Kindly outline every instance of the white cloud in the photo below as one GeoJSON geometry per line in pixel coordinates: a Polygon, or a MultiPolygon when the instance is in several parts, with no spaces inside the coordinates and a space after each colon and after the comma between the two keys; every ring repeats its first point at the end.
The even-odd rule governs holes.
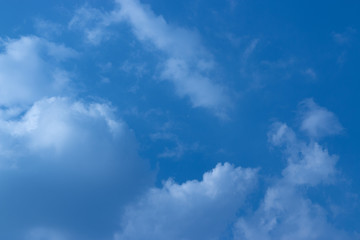
{"type": "Polygon", "coordinates": [[[343,129],[336,116],[325,108],[319,106],[311,99],[305,99],[301,104],[301,110],[300,114],[301,122],[301,130],[306,132],[310,137],[317,138],[326,137],[324,136],[339,134],[343,129]]]}
{"type": "Polygon", "coordinates": [[[170,58],[165,62],[165,66],[161,76],[165,79],[171,80],[175,86],[177,94],[182,97],[189,96],[194,107],[203,107],[213,109],[220,116],[225,117],[227,105],[227,100],[224,94],[222,86],[215,84],[207,77],[198,71],[197,67],[193,68],[189,62],[183,59],[174,58],[170,58]]]}
{"type": "MultiPolygon", "coordinates": [[[[267,240],[290,239],[294,240],[345,239],[352,239],[350,235],[338,229],[330,223],[326,210],[321,206],[312,201],[307,195],[307,189],[318,186],[321,184],[331,184],[336,182],[337,171],[335,165],[337,161],[337,156],[330,155],[327,150],[319,144],[313,141],[305,142],[298,139],[294,131],[285,124],[279,123],[275,123],[269,135],[269,140],[275,146],[284,147],[284,154],[287,160],[287,164],[282,173],[281,178],[277,179],[267,188],[265,196],[257,210],[243,217],[240,217],[234,228],[235,239],[248,240],[267,240]]],[[[309,124],[306,124],[313,115],[320,114],[325,114],[325,120],[335,117],[326,110],[316,105],[312,101],[308,100],[303,103],[310,108],[310,111],[302,112],[303,120],[303,125],[309,128],[309,124]]],[[[315,121],[316,125],[312,122],[310,129],[317,129],[319,123],[315,121]]],[[[311,131],[310,137],[315,136],[311,131]]]]}
{"type": "Polygon", "coordinates": [[[78,11],[70,23],[70,26],[83,26],[86,35],[89,42],[100,43],[103,38],[107,36],[106,30],[109,25],[121,22],[128,22],[138,40],[146,44],[150,43],[156,49],[164,54],[166,58],[161,64],[161,79],[172,82],[174,84],[177,95],[181,97],[188,97],[194,107],[203,107],[211,110],[221,117],[226,117],[226,112],[230,105],[230,101],[228,97],[226,88],[212,79],[210,73],[214,70],[215,64],[211,56],[203,46],[198,35],[194,32],[187,29],[174,26],[170,24],[161,16],[156,16],[148,6],[142,4],[136,0],[116,0],[117,6],[111,13],[103,13],[98,10],[89,8],[83,8],[78,11]]]}
{"type": "Polygon", "coordinates": [[[301,190],[288,186],[286,182],[280,181],[279,183],[267,189],[265,197],[260,207],[254,214],[244,218],[240,218],[236,225],[235,235],[235,239],[248,240],[285,240],[289,239],[294,240],[319,240],[325,239],[329,240],[348,239],[353,239],[343,232],[337,229],[328,222],[326,211],[320,206],[312,202],[301,194],[301,190]]]}
{"type": "MultiPolygon", "coordinates": [[[[16,111],[8,114],[6,119],[0,119],[0,196],[8,196],[2,199],[0,207],[1,214],[0,221],[7,231],[0,233],[0,237],[7,239],[20,239],[14,236],[27,234],[29,226],[54,226],[58,229],[65,229],[76,237],[67,239],[97,239],[91,235],[100,233],[104,235],[112,231],[111,227],[118,213],[126,203],[152,185],[153,177],[148,162],[139,157],[137,151],[137,142],[133,133],[124,122],[115,117],[114,109],[107,103],[90,103],[78,101],[64,97],[51,97],[36,102],[28,109],[18,115],[16,111]]],[[[62,240],[64,236],[41,229],[29,234],[29,240],[49,239],[54,240],[62,240]]]]}
{"type": "Polygon", "coordinates": [[[23,239],[36,240],[45,239],[58,240],[69,239],[60,232],[45,228],[38,228],[30,230],[32,226],[56,226],[56,229],[66,229],[86,239],[92,239],[93,231],[92,226],[97,225],[96,233],[109,232],[108,228],[118,214],[113,209],[120,209],[132,198],[152,185],[153,177],[148,162],[139,157],[137,151],[137,142],[134,134],[124,122],[116,116],[115,109],[107,102],[90,102],[75,99],[69,85],[70,75],[62,66],[62,62],[77,55],[76,51],[35,36],[29,36],[16,39],[2,40],[2,51],[0,58],[0,195],[5,196],[0,205],[0,222],[4,231],[0,231],[0,239],[23,239]]]}
{"type": "Polygon", "coordinates": [[[141,4],[137,1],[121,0],[116,0],[120,7],[119,14],[130,23],[137,38],[142,41],[149,41],[159,50],[167,54],[168,58],[165,62],[163,68],[162,77],[166,80],[171,81],[175,86],[177,94],[182,97],[187,96],[189,97],[194,107],[203,107],[215,110],[218,114],[222,114],[227,107],[228,101],[224,87],[216,83],[207,76],[207,72],[214,68],[214,63],[210,55],[201,44],[197,34],[186,29],[177,27],[171,25],[161,16],[156,16],[149,7],[141,4]]]}
{"type": "Polygon", "coordinates": [[[277,123],[271,133],[270,138],[271,143],[277,146],[285,146],[285,154],[287,158],[287,166],[283,171],[284,180],[289,184],[296,185],[309,185],[314,186],[323,183],[331,182],[336,174],[335,165],[337,161],[337,156],[329,155],[328,151],[316,142],[305,143],[297,139],[295,133],[285,124],[277,123]]]}
{"type": "Polygon", "coordinates": [[[179,184],[175,183],[171,180],[165,181],[163,188],[154,188],[149,190],[146,195],[141,198],[139,202],[128,207],[123,217],[122,224],[123,230],[116,235],[115,239],[120,240],[125,239],[129,240],[134,239],[154,239],[159,240],[164,239],[193,239],[200,240],[219,239],[229,225],[235,218],[236,211],[242,204],[249,192],[254,186],[256,182],[256,170],[239,168],[241,167],[236,168],[226,162],[225,164],[219,164],[211,171],[204,174],[201,181],[194,180],[179,184]]]}
{"type": "Polygon", "coordinates": [[[60,62],[76,55],[76,52],[62,45],[55,44],[34,36],[29,36],[18,39],[8,39],[1,42],[4,50],[0,55],[0,106],[22,105],[31,104],[35,101],[40,99],[45,96],[50,96],[62,93],[68,86],[69,79],[66,71],[58,67],[60,62]]]}
{"type": "Polygon", "coordinates": [[[34,103],[23,115],[13,117],[5,120],[1,120],[0,129],[0,146],[8,151],[0,152],[3,157],[19,161],[21,159],[34,155],[40,158],[44,158],[48,161],[63,161],[65,165],[72,164],[83,169],[92,168],[96,165],[96,171],[106,167],[117,162],[121,167],[122,171],[132,165],[140,164],[140,160],[136,158],[136,147],[137,143],[133,134],[122,121],[114,117],[113,109],[108,104],[102,103],[85,103],[65,98],[54,97],[44,99],[34,103]]]}

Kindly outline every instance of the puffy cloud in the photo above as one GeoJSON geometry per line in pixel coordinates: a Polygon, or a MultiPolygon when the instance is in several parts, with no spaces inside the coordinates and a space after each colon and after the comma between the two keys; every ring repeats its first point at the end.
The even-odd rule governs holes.
{"type": "Polygon", "coordinates": [[[17,156],[22,158],[21,154],[37,154],[45,151],[52,154],[47,157],[51,159],[56,158],[62,159],[61,161],[87,161],[87,165],[91,163],[92,159],[105,158],[100,162],[105,163],[106,159],[117,157],[114,152],[136,151],[136,140],[132,133],[122,121],[115,118],[113,112],[114,111],[110,105],[103,103],[85,103],[78,101],[74,101],[69,98],[63,97],[52,97],[35,102],[26,112],[19,116],[13,116],[8,120],[0,120],[1,146],[7,145],[7,149],[15,151],[8,157],[13,159],[17,156]],[[78,159],[63,159],[63,156],[75,155],[80,154],[84,154],[82,158],[78,159]]]}
{"type": "Polygon", "coordinates": [[[302,194],[300,190],[288,185],[283,181],[267,189],[265,197],[259,209],[252,215],[242,218],[237,222],[235,230],[235,239],[248,240],[255,240],[259,239],[266,240],[284,240],[289,239],[296,240],[345,239],[353,239],[343,232],[337,229],[328,222],[326,211],[319,205],[313,203],[302,194]]]}
{"type": "Polygon", "coordinates": [[[227,163],[223,164],[219,164],[211,171],[204,174],[201,181],[194,180],[179,184],[175,183],[171,180],[165,181],[163,188],[153,188],[135,204],[128,207],[123,217],[122,224],[123,230],[116,235],[115,239],[119,240],[126,239],[175,239],[219,239],[226,229],[229,224],[235,219],[236,212],[243,203],[250,190],[254,187],[257,178],[256,170],[250,169],[237,168],[227,163]]]}
{"type": "Polygon", "coordinates": [[[31,104],[35,101],[40,99],[45,96],[50,96],[62,93],[68,86],[69,78],[68,73],[58,66],[60,62],[76,55],[75,51],[64,46],[56,44],[34,36],[28,36],[17,39],[8,39],[1,42],[3,50],[0,54],[0,106],[21,105],[31,104]]]}
{"type": "MultiPolygon", "coordinates": [[[[128,201],[151,185],[153,178],[147,162],[140,158],[137,153],[137,144],[134,134],[125,123],[115,117],[114,110],[108,103],[86,103],[68,98],[53,97],[44,99],[36,102],[25,112],[1,121],[0,126],[1,165],[0,172],[0,195],[3,196],[0,207],[0,225],[7,227],[6,231],[0,232],[0,238],[9,239],[20,239],[20,235],[24,236],[30,226],[56,226],[56,228],[65,229],[80,236],[74,239],[98,239],[98,234],[103,235],[113,230],[111,227],[117,215],[116,209],[120,209],[128,201]]],[[[54,235],[48,236],[46,232],[41,231],[36,233],[32,239],[63,239],[54,235]]]]}
{"type": "MultiPolygon", "coordinates": [[[[256,211],[244,217],[240,217],[235,227],[235,239],[248,240],[254,240],[261,239],[265,240],[280,239],[306,240],[331,239],[355,239],[348,234],[338,229],[330,223],[326,210],[321,206],[315,203],[307,194],[306,189],[324,184],[330,184],[336,181],[337,170],[335,166],[338,158],[334,155],[330,155],[327,150],[318,143],[311,141],[307,142],[299,140],[294,131],[285,124],[279,123],[275,123],[269,134],[269,140],[275,146],[283,147],[287,162],[286,168],[282,171],[282,177],[274,181],[267,189],[264,198],[256,211]]],[[[329,122],[336,118],[332,113],[314,104],[310,99],[304,102],[310,110],[302,112],[303,119],[302,128],[310,131],[310,137],[318,136],[319,131],[324,135],[329,132],[321,127],[322,121],[325,125],[329,122]]]]}
{"type": "Polygon", "coordinates": [[[310,137],[317,138],[324,137],[330,135],[334,135],[340,133],[343,129],[336,116],[325,108],[319,106],[311,99],[305,99],[301,104],[301,110],[300,115],[302,123],[301,124],[301,130],[306,132],[310,137]]]}
{"type": "Polygon", "coordinates": [[[34,36],[29,36],[16,39],[9,39],[2,42],[4,50],[0,57],[0,154],[1,158],[0,165],[16,166],[17,162],[33,161],[43,158],[52,161],[56,159],[65,163],[81,164],[90,166],[97,161],[99,166],[112,162],[117,162],[119,157],[124,166],[131,163],[136,154],[137,144],[134,135],[125,123],[115,117],[114,110],[109,103],[87,103],[83,101],[77,101],[70,97],[51,97],[53,96],[66,95],[69,80],[66,71],[60,68],[61,62],[78,54],[73,50],[34,36]]]}
{"type": "MultiPolygon", "coordinates": [[[[99,235],[103,236],[113,231],[112,225],[117,215],[117,211],[135,196],[145,190],[153,181],[152,174],[146,161],[140,158],[137,153],[137,143],[133,132],[127,127],[125,123],[115,117],[114,110],[108,103],[86,103],[68,98],[53,97],[44,99],[34,103],[26,112],[1,120],[0,126],[0,157],[1,161],[0,176],[0,195],[3,196],[0,206],[1,213],[0,220],[1,230],[4,226],[7,231],[0,231],[0,239],[22,239],[30,226],[55,226],[81,236],[74,239],[98,239],[99,235]]],[[[43,231],[37,233],[31,239],[63,239],[53,235],[44,235],[43,231]]]]}
{"type": "Polygon", "coordinates": [[[75,15],[70,24],[72,26],[84,26],[86,36],[89,42],[99,43],[107,34],[104,33],[109,25],[121,22],[128,22],[138,40],[147,44],[149,43],[166,56],[164,61],[161,64],[161,72],[160,77],[164,80],[172,82],[175,87],[176,93],[181,97],[188,97],[194,107],[203,107],[211,110],[221,117],[226,117],[226,110],[230,107],[230,102],[225,87],[211,79],[210,73],[214,68],[215,64],[211,56],[201,43],[199,36],[194,32],[187,29],[174,26],[170,24],[161,16],[156,16],[148,6],[142,4],[136,0],[116,0],[117,6],[112,12],[102,13],[95,9],[87,8],[81,8],[75,15]]]}
{"type": "Polygon", "coordinates": [[[147,162],[138,156],[135,135],[123,121],[116,116],[115,109],[107,102],[90,102],[82,100],[76,100],[68,90],[69,74],[61,68],[62,61],[75,56],[76,52],[68,48],[34,36],[2,41],[3,52],[0,56],[0,193],[2,197],[0,207],[0,239],[29,240],[49,239],[53,240],[72,239],[97,239],[113,231],[112,224],[116,221],[117,213],[130,199],[143,191],[153,183],[153,177],[147,162]],[[69,238],[61,233],[44,228],[32,228],[32,226],[56,226],[50,229],[67,229],[75,237],[69,238]]]}
{"type": "Polygon", "coordinates": [[[285,154],[287,157],[287,166],[283,171],[283,175],[286,181],[289,183],[297,185],[316,185],[320,183],[325,183],[331,181],[336,174],[335,164],[338,158],[333,155],[329,155],[328,151],[316,142],[310,142],[308,143],[298,140],[293,130],[286,125],[287,124],[275,123],[273,129],[270,134],[269,139],[275,146],[285,146],[285,154]]]}

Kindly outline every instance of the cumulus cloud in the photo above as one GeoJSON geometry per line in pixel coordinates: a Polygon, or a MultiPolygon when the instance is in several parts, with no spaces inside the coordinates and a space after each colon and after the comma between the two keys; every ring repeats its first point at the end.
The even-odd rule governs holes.
{"type": "MultiPolygon", "coordinates": [[[[248,209],[242,212],[243,202],[256,181],[257,177],[256,170],[250,169],[235,168],[227,163],[217,165],[212,171],[205,173],[201,181],[188,181],[182,184],[178,184],[168,179],[162,188],[152,188],[137,202],[128,206],[122,218],[122,230],[115,235],[115,240],[132,239],[221,239],[260,240],[291,239],[297,240],[342,239],[354,239],[354,235],[338,228],[333,224],[326,207],[309,196],[308,189],[319,188],[325,185],[335,184],[339,173],[336,167],[338,157],[329,153],[327,149],[314,140],[311,134],[308,141],[299,139],[295,131],[285,124],[278,122],[273,125],[268,136],[271,144],[282,149],[287,164],[282,171],[280,177],[272,180],[270,184],[267,183],[264,196],[257,207],[252,211],[248,209]],[[227,233],[229,229],[233,230],[232,235],[227,233]]],[[[305,110],[301,109],[302,116],[307,116],[305,110]]],[[[302,123],[306,122],[309,117],[304,117],[302,123]]],[[[316,105],[316,109],[325,110],[316,105]]],[[[326,122],[329,118],[324,118],[326,122]]]]}
{"type": "Polygon", "coordinates": [[[330,112],[325,108],[319,106],[311,99],[306,99],[300,104],[301,108],[300,114],[301,122],[301,130],[307,133],[310,137],[317,138],[324,137],[330,135],[334,135],[340,133],[343,129],[337,118],[334,113],[330,112]]]}
{"type": "MultiPolygon", "coordinates": [[[[234,233],[235,239],[248,240],[254,240],[261,239],[265,240],[280,239],[307,240],[312,239],[316,240],[323,239],[354,239],[350,235],[338,229],[331,224],[327,211],[308,196],[306,190],[312,187],[318,187],[324,184],[331,184],[335,182],[338,171],[336,169],[337,156],[329,154],[326,148],[313,141],[306,142],[298,139],[295,132],[285,124],[281,123],[275,123],[269,134],[269,140],[275,146],[282,147],[288,163],[282,172],[282,176],[271,184],[267,189],[264,198],[257,210],[246,216],[240,217],[236,224],[234,233]]],[[[318,128],[322,129],[321,124],[324,120],[326,125],[329,120],[334,118],[335,116],[327,110],[316,105],[313,101],[308,100],[303,102],[309,110],[302,113],[302,129],[310,131],[309,137],[318,136],[318,128]],[[319,115],[326,115],[321,117],[315,117],[316,121],[308,120],[319,115]]],[[[328,133],[327,130],[321,130],[323,134],[328,133]]]]}
{"type": "Polygon", "coordinates": [[[136,153],[136,141],[134,135],[124,122],[115,117],[113,108],[109,103],[89,102],[74,99],[66,95],[66,90],[68,86],[68,79],[65,70],[59,68],[60,62],[76,55],[75,51],[65,47],[34,36],[3,41],[4,51],[0,56],[0,115],[0,146],[1,164],[4,165],[5,160],[16,162],[31,156],[35,159],[41,156],[51,161],[58,159],[68,162],[77,162],[81,161],[91,166],[92,160],[104,163],[109,159],[115,159],[131,152],[136,153]]]}
{"type": "Polygon", "coordinates": [[[116,234],[115,240],[148,239],[175,239],[205,239],[219,239],[229,225],[235,218],[236,211],[243,203],[250,190],[254,187],[257,177],[256,170],[250,169],[237,168],[227,163],[223,164],[219,164],[211,171],[204,174],[201,181],[194,180],[179,184],[169,180],[165,182],[163,188],[152,188],[135,204],[130,205],[127,209],[122,220],[122,231],[116,234]]]}
{"type": "Polygon", "coordinates": [[[60,161],[84,161],[91,165],[92,159],[98,159],[103,164],[110,158],[118,157],[114,153],[129,150],[132,145],[136,147],[135,137],[122,121],[115,118],[112,107],[105,103],[84,103],[80,101],[74,101],[69,98],[63,97],[52,97],[35,102],[27,111],[19,116],[16,115],[11,118],[6,120],[0,119],[1,146],[5,146],[8,150],[6,154],[0,152],[0,154],[5,155],[12,159],[22,158],[30,153],[35,154],[45,152],[53,154],[48,155],[49,160],[56,158],[63,159],[60,161]],[[64,158],[64,156],[75,155],[80,154],[84,154],[80,159],[64,158]],[[9,154],[12,149],[13,153],[9,154]]]}
{"type": "Polygon", "coordinates": [[[61,62],[76,55],[76,52],[64,46],[53,43],[41,38],[32,36],[2,41],[4,50],[0,57],[0,193],[2,197],[0,207],[0,239],[38,240],[42,239],[61,240],[67,237],[59,232],[43,228],[32,228],[32,226],[55,226],[55,229],[66,229],[78,239],[97,240],[113,230],[112,224],[117,215],[116,210],[120,210],[130,199],[145,190],[154,181],[148,162],[138,157],[136,137],[132,131],[116,114],[110,103],[80,100],[68,94],[69,80],[66,70],[61,68],[61,62]]]}
{"type": "Polygon", "coordinates": [[[60,67],[60,62],[72,57],[76,56],[76,52],[62,45],[55,44],[44,39],[33,36],[28,36],[17,39],[8,39],[1,42],[3,50],[0,54],[0,106],[21,105],[31,104],[35,101],[40,99],[45,96],[50,96],[59,94],[67,89],[69,80],[68,73],[60,67]]]}
{"type": "Polygon", "coordinates": [[[297,185],[311,185],[313,186],[323,182],[329,182],[336,175],[335,165],[337,161],[338,157],[328,153],[327,149],[323,148],[320,144],[313,142],[306,143],[297,139],[295,134],[292,129],[287,126],[286,124],[276,123],[273,128],[270,134],[270,142],[276,146],[285,146],[284,150],[287,157],[287,166],[283,171],[283,175],[286,181],[289,183],[297,185]]]}
{"type": "Polygon", "coordinates": [[[302,195],[300,190],[292,187],[281,181],[277,184],[267,189],[266,195],[260,207],[254,214],[239,220],[236,225],[235,235],[234,239],[249,240],[259,240],[257,239],[268,240],[288,239],[297,240],[310,240],[331,239],[335,240],[340,239],[353,239],[343,232],[337,229],[328,222],[326,211],[321,206],[311,202],[310,200],[302,195]]]}
{"type": "Polygon", "coordinates": [[[96,10],[89,8],[82,8],[75,15],[70,25],[79,26],[85,25],[85,31],[88,41],[92,42],[94,37],[96,43],[100,42],[102,37],[107,35],[102,33],[106,31],[106,27],[113,23],[126,22],[131,26],[133,32],[138,40],[146,44],[150,43],[154,47],[165,55],[165,59],[161,64],[161,79],[172,82],[175,87],[177,95],[181,97],[188,97],[194,107],[202,107],[213,110],[218,116],[226,117],[226,111],[230,104],[225,87],[215,81],[211,78],[210,73],[214,68],[215,64],[210,53],[202,46],[199,36],[194,32],[187,29],[174,26],[170,24],[161,16],[156,16],[148,6],[142,4],[136,0],[116,0],[117,7],[112,12],[106,13],[100,13],[96,10]],[[87,16],[92,16],[94,11],[96,12],[95,16],[103,16],[93,23],[92,22],[97,19],[92,17],[89,21],[87,16]]]}
{"type": "MultiPolygon", "coordinates": [[[[137,144],[134,134],[121,120],[116,118],[112,107],[105,103],[88,103],[74,100],[64,97],[51,97],[36,102],[25,112],[0,122],[0,195],[5,196],[2,200],[0,207],[0,224],[8,229],[0,233],[0,238],[9,239],[18,239],[28,231],[28,227],[32,225],[42,226],[47,225],[59,227],[80,235],[76,239],[96,239],[100,236],[112,231],[111,227],[119,209],[133,197],[139,194],[152,184],[152,175],[148,163],[137,155],[137,144]]],[[[57,235],[43,235],[49,233],[40,231],[36,233],[31,239],[58,239],[57,235]]]]}

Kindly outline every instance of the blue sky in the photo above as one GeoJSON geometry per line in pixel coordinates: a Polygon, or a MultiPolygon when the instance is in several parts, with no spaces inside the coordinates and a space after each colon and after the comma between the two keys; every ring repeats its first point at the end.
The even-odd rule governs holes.
{"type": "Polygon", "coordinates": [[[195,240],[360,239],[360,169],[358,140],[360,136],[359,90],[360,23],[359,19],[360,3],[356,1],[250,1],[243,0],[209,1],[120,0],[32,1],[14,0],[0,5],[0,43],[0,239],[19,240],[195,240]]]}

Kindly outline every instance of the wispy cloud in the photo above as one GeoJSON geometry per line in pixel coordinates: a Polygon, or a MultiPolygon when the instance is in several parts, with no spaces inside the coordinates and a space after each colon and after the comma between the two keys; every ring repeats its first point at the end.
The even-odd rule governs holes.
{"type": "Polygon", "coordinates": [[[313,79],[313,80],[317,78],[317,75],[315,71],[311,68],[307,68],[307,69],[303,71],[304,74],[308,76],[312,79],[313,79]]]}
{"type": "Polygon", "coordinates": [[[39,36],[42,36],[48,39],[49,39],[60,36],[64,30],[64,26],[60,24],[52,22],[48,20],[40,19],[39,18],[35,20],[34,26],[36,31],[39,36]]]}
{"type": "Polygon", "coordinates": [[[242,58],[244,64],[245,62],[245,65],[248,59],[255,50],[259,42],[259,39],[253,39],[244,51],[242,58]]]}
{"type": "Polygon", "coordinates": [[[342,45],[350,43],[353,39],[354,35],[357,33],[356,29],[352,28],[353,27],[348,27],[345,31],[340,33],[338,32],[333,32],[332,35],[333,39],[337,44],[342,45]]]}
{"type": "Polygon", "coordinates": [[[158,132],[151,135],[152,140],[156,141],[163,140],[170,142],[171,142],[176,146],[170,147],[165,147],[164,151],[158,155],[158,157],[163,158],[174,158],[178,159],[182,157],[186,152],[191,151],[195,151],[199,149],[199,144],[196,143],[190,144],[183,143],[178,137],[178,136],[169,132],[158,132]]]}
{"type": "Polygon", "coordinates": [[[211,110],[220,117],[226,117],[227,111],[231,104],[226,87],[212,78],[211,73],[215,68],[215,63],[212,56],[201,43],[200,38],[197,33],[184,28],[177,27],[170,24],[161,16],[156,16],[148,6],[142,4],[136,0],[116,0],[117,6],[112,12],[106,13],[102,13],[95,9],[87,8],[83,8],[78,11],[70,23],[70,26],[85,26],[85,33],[89,42],[99,43],[104,36],[107,26],[121,22],[125,22],[129,24],[134,34],[141,43],[150,44],[163,54],[166,58],[160,63],[161,69],[160,78],[164,80],[169,81],[175,86],[175,90],[178,96],[189,98],[193,107],[203,107],[211,110]],[[88,23],[95,19],[95,23],[88,23]],[[93,15],[98,16],[94,18],[93,15]]]}
{"type": "Polygon", "coordinates": [[[300,105],[300,110],[299,114],[301,121],[301,130],[307,133],[311,137],[315,138],[326,137],[324,136],[339,134],[343,129],[335,114],[331,112],[325,108],[319,106],[311,99],[307,99],[302,101],[300,105]]]}
{"type": "Polygon", "coordinates": [[[346,62],[349,49],[353,44],[357,36],[357,29],[350,27],[348,27],[345,31],[341,32],[334,32],[332,33],[332,37],[335,43],[341,47],[341,53],[339,53],[337,61],[339,65],[343,65],[346,62]]]}
{"type": "Polygon", "coordinates": [[[85,5],[77,10],[68,25],[69,30],[75,30],[80,31],[84,33],[86,42],[90,44],[97,45],[103,41],[109,39],[113,34],[106,28],[112,23],[117,20],[116,16],[92,7],[85,5]]]}
{"type": "Polygon", "coordinates": [[[43,239],[52,240],[69,240],[68,236],[65,234],[61,232],[54,230],[46,228],[34,228],[27,233],[25,237],[25,240],[39,240],[43,239]]]}

